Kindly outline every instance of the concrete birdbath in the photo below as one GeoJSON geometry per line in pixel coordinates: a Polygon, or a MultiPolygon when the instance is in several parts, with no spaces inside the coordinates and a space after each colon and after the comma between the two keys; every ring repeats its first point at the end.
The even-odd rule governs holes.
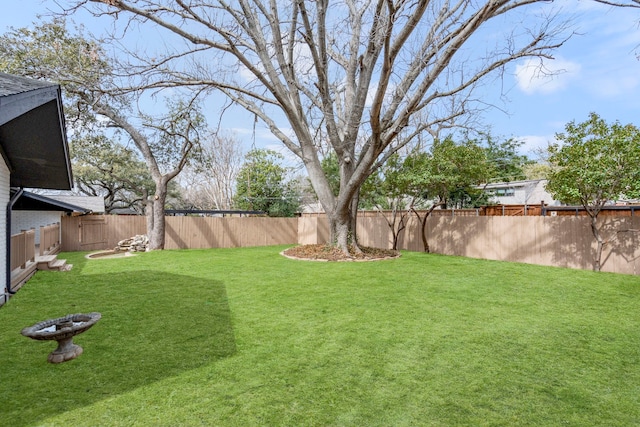
{"type": "Polygon", "coordinates": [[[20,334],[36,340],[54,340],[58,342],[58,346],[54,351],[49,354],[48,359],[49,363],[61,363],[75,358],[79,356],[83,353],[83,349],[78,345],[73,343],[73,337],[91,328],[101,317],[101,313],[94,312],[86,314],[70,314],[61,318],[46,320],[29,327],[24,328],[20,334]]]}

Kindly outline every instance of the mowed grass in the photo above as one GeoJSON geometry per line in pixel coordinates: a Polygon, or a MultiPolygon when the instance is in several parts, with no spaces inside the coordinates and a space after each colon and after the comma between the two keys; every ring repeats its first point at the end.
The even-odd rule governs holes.
{"type": "Polygon", "coordinates": [[[69,272],[39,272],[0,312],[0,396],[0,425],[12,426],[612,426],[640,425],[640,277],[404,252],[400,259],[365,263],[325,263],[288,260],[278,254],[284,247],[150,252],[127,258],[86,260],[81,253],[63,254],[75,267],[69,272]],[[103,317],[94,327],[74,340],[85,348],[80,358],[58,365],[47,364],[46,357],[56,344],[21,337],[20,329],[49,318],[93,311],[100,311],[103,317]]]}

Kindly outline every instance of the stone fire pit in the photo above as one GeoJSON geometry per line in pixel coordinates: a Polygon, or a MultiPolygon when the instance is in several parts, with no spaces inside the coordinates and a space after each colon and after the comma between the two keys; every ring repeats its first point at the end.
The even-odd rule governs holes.
{"type": "Polygon", "coordinates": [[[70,314],[61,318],[46,320],[29,327],[24,328],[20,334],[36,340],[54,340],[58,342],[58,346],[48,357],[49,363],[61,363],[75,358],[79,356],[83,353],[83,349],[78,345],[73,343],[73,337],[91,328],[101,317],[101,313],[94,312],[86,314],[70,314]]]}

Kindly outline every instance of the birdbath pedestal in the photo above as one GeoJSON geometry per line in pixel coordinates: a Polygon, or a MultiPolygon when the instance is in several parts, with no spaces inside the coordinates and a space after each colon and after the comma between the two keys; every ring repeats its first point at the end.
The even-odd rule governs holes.
{"type": "Polygon", "coordinates": [[[73,343],[73,337],[87,330],[95,324],[101,317],[100,313],[95,312],[86,314],[71,314],[60,318],[47,320],[23,329],[20,334],[36,340],[57,340],[58,346],[54,351],[49,354],[48,359],[49,363],[61,363],[75,358],[79,356],[83,353],[83,349],[78,345],[73,343]]]}

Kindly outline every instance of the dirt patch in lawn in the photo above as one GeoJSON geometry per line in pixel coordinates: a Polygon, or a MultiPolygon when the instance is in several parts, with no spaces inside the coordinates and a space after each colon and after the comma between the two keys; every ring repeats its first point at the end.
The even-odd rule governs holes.
{"type": "Polygon", "coordinates": [[[400,256],[400,252],[392,250],[366,247],[361,247],[362,253],[357,253],[350,247],[350,256],[348,256],[339,249],[325,244],[316,244],[314,245],[303,245],[290,248],[282,252],[284,256],[295,259],[319,261],[372,261],[390,259],[396,258],[400,256]]]}

